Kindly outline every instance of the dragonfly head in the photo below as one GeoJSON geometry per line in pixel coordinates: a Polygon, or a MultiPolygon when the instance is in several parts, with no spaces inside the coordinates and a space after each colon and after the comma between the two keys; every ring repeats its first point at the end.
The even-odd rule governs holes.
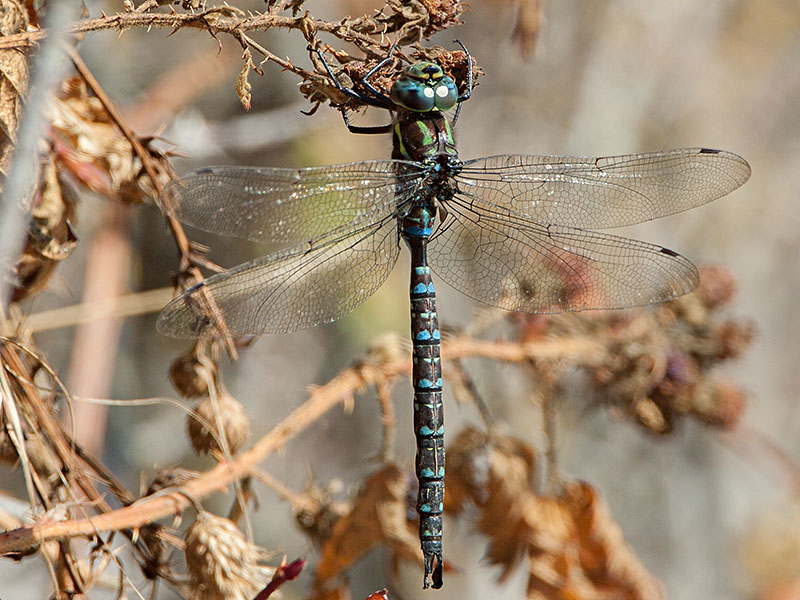
{"type": "Polygon", "coordinates": [[[446,111],[452,109],[458,102],[458,92],[455,82],[452,77],[446,75],[439,64],[425,61],[421,61],[407,68],[403,73],[394,83],[390,92],[391,99],[401,107],[414,112],[446,111]]]}

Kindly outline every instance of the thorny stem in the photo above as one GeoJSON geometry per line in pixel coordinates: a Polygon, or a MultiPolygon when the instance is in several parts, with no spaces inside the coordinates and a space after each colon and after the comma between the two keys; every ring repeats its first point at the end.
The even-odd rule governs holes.
{"type": "MultiPolygon", "coordinates": [[[[189,503],[187,496],[199,499],[215,491],[222,490],[235,480],[251,475],[259,463],[317,420],[329,410],[340,403],[349,401],[357,391],[369,385],[411,372],[411,360],[404,358],[377,363],[364,362],[345,370],[325,385],[313,390],[308,400],[288,415],[284,420],[246,451],[240,454],[232,462],[223,462],[180,487],[178,491],[164,490],[118,510],[80,520],[56,522],[42,522],[16,529],[0,534],[0,555],[29,550],[48,540],[95,534],[99,532],[135,528],[163,517],[181,512],[189,503]]],[[[462,337],[453,337],[442,348],[443,359],[481,357],[516,363],[525,363],[531,360],[551,360],[559,358],[589,364],[604,360],[605,346],[599,340],[588,337],[528,344],[500,341],[485,341],[462,337]]]]}
{"type": "MultiPolygon", "coordinates": [[[[74,34],[105,30],[115,29],[121,32],[132,28],[169,28],[175,31],[185,28],[204,29],[215,35],[221,33],[232,35],[253,31],[262,31],[275,27],[287,29],[298,29],[304,32],[326,32],[346,42],[351,42],[362,48],[372,48],[379,53],[387,49],[388,45],[379,44],[368,35],[354,31],[347,23],[326,21],[312,18],[307,15],[292,17],[270,14],[260,14],[247,16],[240,10],[226,6],[212,8],[196,14],[168,13],[123,13],[75,22],[68,27],[68,32],[74,34]]],[[[0,39],[0,49],[22,49],[34,46],[39,41],[48,35],[46,28],[34,31],[12,35],[0,39]]],[[[294,66],[289,62],[271,55],[268,60],[273,60],[285,68],[304,77],[315,76],[315,74],[294,66]]]]}
{"type": "Polygon", "coordinates": [[[394,407],[392,400],[391,394],[393,387],[392,383],[386,380],[376,382],[376,389],[377,395],[381,408],[381,422],[383,429],[383,437],[381,445],[380,456],[381,460],[385,462],[390,460],[391,452],[394,442],[394,433],[396,421],[394,407]]]}
{"type": "Polygon", "coordinates": [[[547,470],[543,494],[556,494],[560,492],[560,474],[558,470],[557,456],[556,405],[556,397],[555,393],[556,383],[553,371],[554,365],[550,364],[545,368],[538,370],[541,387],[540,395],[545,445],[545,455],[547,463],[547,470]]]}
{"type": "MultiPolygon", "coordinates": [[[[161,193],[163,187],[159,178],[157,170],[149,151],[145,148],[136,134],[127,124],[121,114],[101,86],[78,53],[73,47],[67,47],[67,52],[78,73],[101,103],[105,111],[131,145],[134,152],[139,159],[150,181],[156,197],[161,193]]],[[[180,253],[180,273],[186,273],[191,281],[201,281],[203,277],[202,272],[195,265],[192,248],[181,224],[173,215],[165,213],[168,226],[180,253]]],[[[216,322],[222,325],[223,332],[226,332],[223,321],[212,297],[207,292],[204,299],[209,309],[216,318],[216,322]]],[[[231,359],[235,360],[237,353],[234,343],[230,335],[223,335],[222,340],[231,359]]]]}
{"type": "MultiPolygon", "coordinates": [[[[161,192],[161,187],[156,170],[149,152],[145,149],[138,137],[127,125],[114,104],[107,95],[76,50],[68,45],[67,52],[78,73],[98,99],[107,113],[131,145],[147,174],[156,193],[161,192]]],[[[182,239],[176,239],[182,252],[189,253],[189,244],[185,234],[181,229],[182,239]]]]}

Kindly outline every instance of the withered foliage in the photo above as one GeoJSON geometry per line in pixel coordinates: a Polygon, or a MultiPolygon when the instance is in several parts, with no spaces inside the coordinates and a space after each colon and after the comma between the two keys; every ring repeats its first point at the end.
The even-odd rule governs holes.
{"type": "MultiPolygon", "coordinates": [[[[17,49],[1,49],[0,54],[0,173],[3,177],[7,175],[13,153],[14,144],[24,101],[28,86],[29,74],[27,54],[17,49]]],[[[29,23],[28,13],[23,2],[16,0],[3,0],[0,4],[0,36],[8,36],[26,31],[29,23]]]]}
{"type": "MultiPolygon", "coordinates": [[[[515,315],[522,341],[528,343],[581,336],[592,337],[602,341],[602,351],[582,362],[591,375],[597,400],[611,408],[616,414],[633,419],[650,432],[664,434],[671,433],[680,417],[693,417],[712,427],[724,430],[735,428],[745,410],[745,394],[727,377],[716,372],[716,367],[726,361],[739,357],[752,341],[755,329],[750,321],[728,317],[724,310],[735,294],[735,282],[729,271],[721,266],[701,267],[698,291],[649,310],[613,311],[585,315],[558,315],[550,317],[515,315]]],[[[540,361],[532,366],[547,373],[556,367],[548,361],[540,361]]]]}
{"type": "MultiPolygon", "coordinates": [[[[447,336],[443,341],[446,377],[460,397],[473,401],[459,358],[479,354],[497,360],[510,360],[527,368],[533,390],[544,390],[552,403],[563,391],[576,365],[592,375],[587,408],[605,406],[615,414],[630,418],[649,432],[667,436],[682,417],[693,417],[712,428],[733,429],[743,414],[745,394],[715,371],[719,363],[739,357],[753,338],[751,323],[725,315],[725,309],[734,296],[734,280],[723,267],[702,267],[698,292],[660,306],[631,310],[541,316],[509,315],[519,339],[504,346],[496,341],[479,348],[469,336],[447,336]],[[660,418],[644,419],[640,409],[642,398],[654,399],[660,418]],[[693,374],[676,382],[683,372],[672,366],[676,360],[693,374]]],[[[665,598],[663,588],[632,552],[599,492],[587,483],[557,479],[546,494],[534,488],[534,476],[539,465],[551,472],[560,471],[549,456],[540,456],[526,441],[501,435],[489,426],[485,431],[471,427],[459,433],[447,447],[445,513],[456,519],[467,520],[488,539],[486,560],[501,567],[500,581],[523,563],[528,570],[527,598],[617,598],[647,600],[665,598]]],[[[396,567],[398,558],[419,562],[412,473],[389,463],[366,479],[360,492],[344,510],[338,508],[331,527],[330,512],[303,513],[304,528],[321,548],[312,598],[349,598],[346,570],[379,545],[388,549],[396,567]],[[317,514],[326,527],[315,527],[317,514]]],[[[392,343],[384,338],[357,367],[387,372],[387,379],[374,381],[379,390],[397,377],[391,366],[398,359],[392,343]]]]}
{"type": "Polygon", "coordinates": [[[70,77],[63,82],[58,94],[51,104],[51,121],[53,132],[54,153],[62,168],[81,184],[92,190],[130,204],[139,204],[152,197],[156,191],[156,185],[167,181],[171,172],[165,156],[158,151],[147,146],[151,140],[142,140],[150,152],[150,157],[159,167],[160,180],[155,184],[149,179],[132,145],[108,113],[100,98],[90,93],[85,82],[79,77],[70,77]]]}
{"type": "Polygon", "coordinates": [[[339,577],[348,568],[380,544],[388,547],[395,562],[400,559],[416,560],[421,566],[421,555],[416,530],[409,524],[407,500],[409,488],[409,478],[407,473],[395,465],[387,465],[366,479],[361,492],[354,500],[349,511],[334,524],[327,539],[321,544],[320,559],[315,574],[312,598],[326,597],[331,588],[338,588],[341,584],[339,577]]]}
{"type": "MultiPolygon", "coordinates": [[[[19,529],[0,534],[2,556],[18,560],[38,552],[52,565],[54,598],[77,597],[88,593],[117,561],[119,539],[123,538],[148,582],[167,582],[187,598],[266,598],[300,572],[302,561],[265,567],[269,554],[246,538],[239,522],[256,501],[251,478],[258,462],[338,403],[352,402],[357,394],[374,384],[384,415],[383,463],[361,482],[359,493],[342,501],[313,484],[294,500],[298,525],[317,551],[309,598],[349,599],[348,571],[375,548],[386,547],[396,568],[401,560],[421,565],[410,460],[390,462],[392,390],[409,372],[408,351],[395,339],[384,339],[327,385],[312,389],[308,403],[248,448],[249,416],[224,387],[219,366],[222,343],[200,342],[173,362],[168,374],[179,395],[197,402],[187,419],[187,445],[218,460],[216,467],[201,473],[177,466],[159,470],[139,494],[126,488],[107,467],[80,446],[58,414],[70,395],[33,341],[17,305],[0,339],[0,392],[9,399],[0,410],[0,459],[18,469],[30,492],[31,520],[24,522],[1,515],[5,526],[19,529]],[[237,495],[226,518],[200,508],[198,499],[235,481],[237,495]],[[156,520],[180,515],[189,504],[198,509],[197,518],[183,531],[179,523],[156,520]],[[185,566],[175,560],[176,550],[184,553],[185,566]]],[[[515,339],[452,335],[442,342],[447,378],[460,395],[477,401],[479,393],[459,359],[474,356],[520,365],[530,377],[530,386],[554,397],[567,388],[568,365],[585,369],[591,376],[588,405],[606,407],[655,433],[667,436],[684,416],[723,430],[737,426],[746,400],[734,383],[714,372],[719,363],[739,357],[752,339],[752,326],[722,314],[733,295],[733,280],[722,268],[704,270],[700,292],[661,307],[624,312],[544,317],[510,316],[515,339]]],[[[486,427],[465,429],[449,443],[445,510],[451,518],[467,521],[488,540],[486,561],[500,567],[500,580],[522,565],[528,572],[527,598],[613,598],[646,600],[663,597],[659,583],[633,555],[597,490],[566,476],[545,493],[533,487],[534,470],[552,458],[539,456],[527,441],[497,434],[484,408],[486,427]]],[[[300,93],[317,105],[327,101],[342,109],[359,109],[359,102],[340,93],[313,51],[308,54],[308,70],[271,52],[250,36],[274,27],[290,30],[321,51],[343,82],[356,84],[398,42],[395,59],[374,76],[373,83],[385,92],[406,63],[420,59],[436,61],[463,86],[469,65],[464,52],[420,45],[433,34],[458,24],[466,5],[459,0],[388,0],[380,11],[332,22],[314,18],[300,0],[269,0],[263,13],[250,14],[234,6],[193,0],[125,2],[123,12],[83,20],[70,28],[74,33],[156,27],[195,30],[241,46],[242,60],[234,90],[246,108],[253,94],[249,79],[269,59],[301,79],[300,93]],[[349,49],[336,48],[323,40],[331,37],[349,49]]],[[[171,173],[169,158],[151,139],[131,131],[91,73],[73,56],[78,76],[65,78],[50,105],[48,130],[41,144],[39,175],[31,186],[28,234],[16,265],[14,303],[44,290],[58,262],[69,257],[78,242],[73,230],[79,209],[74,187],[89,189],[133,208],[156,196],[171,173]]],[[[7,173],[27,88],[29,61],[42,34],[34,2],[0,0],[0,171],[7,173]]],[[[208,262],[169,215],[166,220],[182,256],[178,282],[188,285],[208,262]]],[[[517,0],[518,19],[514,35],[525,53],[532,51],[539,30],[539,6],[537,0],[517,0]]],[[[232,355],[246,343],[229,339],[227,349],[232,355]]],[[[120,578],[118,594],[129,594],[126,578],[120,578]]],[[[370,600],[388,598],[385,590],[370,595],[370,600]]]]}
{"type": "Polygon", "coordinates": [[[533,490],[534,450],[521,440],[473,429],[463,430],[448,448],[448,470],[446,482],[446,511],[454,514],[473,513],[477,530],[489,538],[486,560],[501,567],[500,580],[505,579],[522,559],[527,560],[528,578],[527,599],[577,598],[610,598],[654,600],[664,597],[659,582],[640,562],[624,541],[623,535],[597,490],[583,482],[567,483],[558,494],[540,494],[533,490]]]}
{"type": "MultiPolygon", "coordinates": [[[[155,186],[146,173],[130,141],[113,121],[98,98],[88,92],[85,82],[75,76],[62,81],[61,88],[50,104],[50,133],[39,163],[39,176],[31,202],[31,217],[25,247],[15,267],[15,282],[12,301],[17,302],[44,289],[58,262],[68,258],[78,243],[74,230],[78,199],[73,182],[126,203],[141,203],[154,195],[155,186]]],[[[166,156],[145,144],[159,176],[159,183],[166,182],[171,172],[166,156]]]]}
{"type": "MultiPolygon", "coordinates": [[[[522,440],[468,427],[448,447],[445,510],[452,517],[467,521],[488,538],[487,561],[501,567],[500,580],[505,580],[523,560],[528,571],[527,599],[608,597],[635,600],[658,600],[664,597],[661,585],[632,552],[598,491],[583,482],[566,483],[558,493],[540,494],[533,487],[535,451],[522,440]]],[[[379,545],[388,548],[395,568],[401,559],[420,563],[416,528],[411,473],[393,465],[386,465],[367,478],[348,511],[337,521],[322,544],[310,599],[350,598],[345,575],[350,567],[379,545]]]]}

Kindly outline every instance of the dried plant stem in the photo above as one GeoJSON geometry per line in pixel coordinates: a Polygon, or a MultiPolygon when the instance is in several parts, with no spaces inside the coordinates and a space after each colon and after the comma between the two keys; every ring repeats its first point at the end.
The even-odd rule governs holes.
{"type": "MultiPolygon", "coordinates": [[[[139,159],[155,191],[156,197],[160,194],[162,187],[153,159],[136,134],[128,126],[122,116],[74,48],[68,47],[67,51],[78,73],[99,100],[107,113],[128,141],[139,159]]],[[[203,274],[195,264],[193,251],[183,227],[176,217],[170,214],[165,214],[168,226],[178,248],[180,256],[180,273],[193,283],[204,280],[203,274]]],[[[227,352],[233,361],[237,357],[237,351],[214,299],[208,291],[204,289],[202,298],[205,308],[214,316],[227,352]]]]}
{"type": "MultiPolygon", "coordinates": [[[[169,28],[175,31],[185,28],[208,30],[213,35],[220,33],[234,35],[252,31],[263,31],[271,28],[296,29],[300,30],[309,38],[315,31],[328,33],[344,41],[351,42],[362,47],[381,49],[369,35],[356,32],[345,24],[314,19],[306,15],[293,17],[270,14],[247,15],[242,11],[228,6],[216,7],[194,14],[172,13],[141,13],[135,12],[123,13],[75,22],[69,26],[68,32],[74,34],[114,29],[120,31],[137,28],[169,28]]],[[[0,49],[16,48],[21,49],[31,47],[48,36],[48,30],[42,29],[10,36],[0,39],[0,49]]],[[[301,75],[319,78],[322,82],[322,77],[293,66],[290,62],[272,55],[268,58],[286,69],[301,75]]]]}
{"type": "MultiPolygon", "coordinates": [[[[114,104],[107,95],[76,50],[71,47],[67,47],[67,52],[77,72],[96,96],[105,110],[131,145],[156,190],[160,191],[157,173],[149,154],[141,143],[138,137],[127,125],[114,104]]],[[[188,249],[188,241],[183,234],[183,244],[188,249]]]]}
{"type": "Polygon", "coordinates": [[[394,444],[394,434],[396,421],[394,407],[392,400],[392,391],[394,386],[390,380],[380,380],[376,382],[376,390],[381,409],[381,422],[383,429],[383,434],[379,458],[384,462],[390,461],[391,457],[391,450],[394,444]]]}
{"type": "Polygon", "coordinates": [[[85,470],[76,462],[76,445],[55,417],[50,407],[46,405],[28,376],[26,366],[10,345],[0,346],[0,362],[5,365],[8,370],[18,375],[15,381],[20,391],[17,395],[24,394],[26,405],[33,413],[38,425],[50,443],[61,464],[69,467],[69,471],[74,478],[75,482],[85,496],[101,510],[110,511],[111,507],[94,486],[90,478],[84,475],[85,470]]]}
{"type": "Polygon", "coordinates": [[[141,315],[159,311],[174,297],[174,289],[170,287],[164,287],[125,295],[106,300],[86,302],[31,314],[26,317],[26,324],[34,333],[78,325],[85,322],[107,318],[121,318],[141,315]]]}
{"type": "MultiPolygon", "coordinates": [[[[121,509],[84,519],[59,522],[42,522],[0,534],[0,555],[28,550],[48,540],[92,535],[98,532],[134,528],[171,514],[181,512],[189,503],[188,497],[199,499],[230,484],[235,479],[250,475],[259,463],[339,403],[350,401],[354,394],[365,387],[410,372],[411,366],[410,360],[404,358],[382,362],[365,362],[345,370],[325,385],[314,389],[306,402],[291,413],[278,425],[258,441],[253,447],[237,456],[232,462],[221,463],[180,487],[179,491],[156,494],[121,509]]],[[[444,358],[482,357],[517,363],[543,359],[552,360],[560,358],[592,364],[603,357],[606,348],[595,339],[587,338],[548,341],[540,344],[522,344],[501,341],[487,342],[461,337],[447,338],[442,354],[444,358]]]]}
{"type": "MultiPolygon", "coordinates": [[[[130,270],[132,252],[129,239],[125,234],[128,218],[128,211],[118,203],[105,206],[104,223],[91,241],[87,259],[87,265],[83,294],[84,300],[101,303],[116,298],[124,289],[130,270]]],[[[121,319],[107,318],[85,323],[76,330],[70,361],[68,381],[71,392],[81,396],[108,397],[117,356],[122,325],[121,319]],[[98,347],[104,350],[98,353],[98,347]]],[[[106,432],[108,406],[102,405],[79,404],[73,408],[71,425],[73,438],[91,455],[101,455],[106,432]]]]}
{"type": "Polygon", "coordinates": [[[540,383],[540,394],[543,428],[547,469],[543,493],[553,495],[560,493],[562,484],[557,462],[557,415],[556,404],[557,400],[556,387],[556,378],[553,372],[553,366],[538,370],[538,376],[540,383]]]}
{"type": "Polygon", "coordinates": [[[317,508],[317,504],[313,501],[305,494],[299,494],[295,492],[287,486],[281,481],[277,479],[267,472],[257,468],[253,470],[252,476],[264,485],[269,488],[277,495],[288,502],[295,513],[303,511],[311,512],[317,508]]]}

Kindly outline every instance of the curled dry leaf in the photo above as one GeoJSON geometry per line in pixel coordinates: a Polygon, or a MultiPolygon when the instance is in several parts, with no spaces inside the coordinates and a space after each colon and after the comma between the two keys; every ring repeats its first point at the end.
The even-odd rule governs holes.
{"type": "Polygon", "coordinates": [[[252,87],[248,79],[249,73],[253,65],[253,64],[249,54],[245,56],[245,62],[237,78],[235,87],[237,95],[245,110],[250,110],[251,106],[251,89],[252,87]]]}
{"type": "Polygon", "coordinates": [[[407,520],[407,505],[408,479],[405,472],[397,466],[387,465],[367,479],[350,512],[338,520],[334,525],[330,536],[322,546],[321,557],[315,573],[313,598],[327,598],[332,589],[339,589],[335,580],[346,569],[351,566],[379,544],[388,544],[394,558],[409,558],[421,562],[421,553],[416,533],[407,520]]]}
{"type": "MultiPolygon", "coordinates": [[[[59,163],[79,181],[90,189],[107,194],[115,194],[126,203],[139,203],[154,194],[150,180],[144,173],[140,163],[129,141],[111,119],[98,98],[90,95],[83,80],[76,77],[65,79],[58,96],[51,105],[51,121],[54,132],[59,138],[55,142],[59,163]]],[[[162,183],[169,179],[170,168],[164,155],[148,146],[149,140],[141,140],[144,146],[162,183]]]]}
{"type": "Polygon", "coordinates": [[[526,498],[525,520],[532,533],[529,555],[529,576],[527,598],[541,600],[556,598],[617,598],[627,600],[662,600],[665,596],[662,584],[642,564],[625,542],[622,532],[599,493],[590,485],[583,483],[568,484],[561,496],[540,498],[530,495],[526,498]]]}
{"type": "Polygon", "coordinates": [[[535,463],[533,450],[525,443],[512,437],[491,435],[470,427],[459,434],[448,450],[448,465],[445,506],[447,511],[458,514],[469,504],[478,511],[477,529],[489,538],[488,561],[502,567],[500,579],[506,578],[525,555],[529,566],[528,595],[529,599],[576,598],[619,598],[629,600],[656,600],[662,598],[661,584],[641,564],[625,543],[621,532],[598,493],[589,485],[581,483],[569,484],[560,496],[538,496],[531,487],[535,463]]]}
{"type": "MultiPolygon", "coordinates": [[[[118,190],[123,181],[136,177],[134,157],[131,146],[108,116],[99,99],[90,95],[84,82],[78,77],[64,79],[59,95],[53,103],[51,122],[56,132],[66,139],[76,153],[77,161],[93,164],[110,177],[112,189],[118,190]]],[[[87,185],[92,188],[92,182],[88,180],[87,185]]]]}
{"type": "Polygon", "coordinates": [[[40,175],[31,215],[25,247],[15,266],[15,283],[11,298],[14,303],[43,290],[58,262],[70,256],[78,241],[72,227],[74,220],[77,202],[77,196],[70,185],[60,177],[53,155],[49,154],[44,157],[40,166],[40,175]]]}
{"type": "MultiPolygon", "coordinates": [[[[16,49],[0,50],[0,173],[5,176],[8,172],[16,138],[16,132],[21,116],[24,98],[28,87],[29,77],[27,56],[16,49]]],[[[4,37],[25,31],[28,26],[28,18],[24,2],[17,0],[0,0],[0,36],[4,37]]]]}
{"type": "Polygon", "coordinates": [[[447,466],[445,490],[445,508],[447,512],[458,514],[469,504],[478,508],[478,518],[477,529],[488,536],[490,540],[487,556],[491,563],[500,565],[504,568],[500,579],[506,578],[525,552],[529,541],[529,531],[522,526],[524,518],[524,498],[531,493],[531,487],[535,466],[534,450],[521,441],[510,437],[489,435],[475,428],[467,428],[461,432],[447,450],[447,466]]]}

